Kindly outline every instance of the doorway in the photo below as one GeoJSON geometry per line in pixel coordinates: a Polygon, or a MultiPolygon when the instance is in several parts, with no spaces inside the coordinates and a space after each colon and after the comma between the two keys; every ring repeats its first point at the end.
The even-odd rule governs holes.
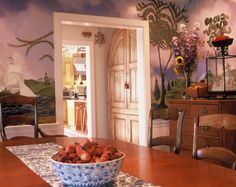
{"type": "Polygon", "coordinates": [[[87,66],[89,67],[90,62],[89,60],[91,55],[90,50],[92,44],[88,44],[87,42],[79,41],[63,41],[62,46],[62,59],[63,81],[63,108],[64,130],[64,134],[68,136],[74,136],[87,137],[87,78],[88,76],[86,72],[87,66]]]}
{"type": "MultiPolygon", "coordinates": [[[[119,28],[128,29],[133,29],[136,31],[137,41],[137,75],[138,73],[137,81],[139,85],[138,88],[138,96],[139,100],[138,107],[138,120],[140,125],[139,128],[139,144],[143,145],[147,145],[148,124],[149,112],[151,107],[150,86],[150,62],[149,39],[149,25],[147,21],[141,20],[135,20],[118,18],[84,15],[65,13],[54,13],[54,36],[55,54],[54,52],[55,60],[55,89],[58,90],[63,90],[62,79],[61,74],[62,70],[61,63],[61,51],[60,47],[62,43],[62,29],[63,25],[80,26],[82,27],[87,26],[91,26],[98,27],[115,29],[119,28]]],[[[101,68],[97,64],[91,63],[91,67],[87,69],[89,69],[91,73],[89,75],[87,81],[91,83],[91,87],[87,89],[87,98],[91,103],[87,105],[88,107],[88,137],[108,137],[107,130],[108,127],[107,124],[101,123],[97,120],[103,118],[104,114],[99,103],[102,100],[106,99],[102,94],[100,98],[98,97],[99,93],[102,89],[100,89],[100,82],[96,81],[99,76],[97,73],[97,69],[101,68]]],[[[63,130],[63,97],[62,92],[56,91],[56,117],[58,124],[58,130],[62,132],[63,130]]],[[[105,105],[108,103],[104,102],[103,105],[105,105]]]]}

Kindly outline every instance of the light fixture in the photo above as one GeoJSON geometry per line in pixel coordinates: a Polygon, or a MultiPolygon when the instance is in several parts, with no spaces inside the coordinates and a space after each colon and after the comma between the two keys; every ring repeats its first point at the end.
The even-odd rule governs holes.
{"type": "Polygon", "coordinates": [[[104,35],[100,30],[99,28],[99,32],[98,30],[97,34],[95,34],[95,44],[99,44],[100,47],[102,43],[103,45],[105,42],[105,36],[104,35]]]}
{"type": "Polygon", "coordinates": [[[88,31],[82,31],[82,36],[86,38],[90,38],[92,36],[92,32],[88,31]]]}

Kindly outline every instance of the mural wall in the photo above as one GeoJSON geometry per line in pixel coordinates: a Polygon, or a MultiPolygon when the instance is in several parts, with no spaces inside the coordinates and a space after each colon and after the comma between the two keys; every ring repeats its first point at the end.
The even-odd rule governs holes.
{"type": "MultiPolygon", "coordinates": [[[[199,23],[199,37],[204,41],[208,41],[208,36],[203,34],[203,30],[207,29],[205,22],[206,17],[212,17],[224,13],[229,16],[228,23],[231,28],[231,33],[227,34],[233,39],[236,35],[236,23],[233,21],[236,4],[236,0],[207,0],[209,1],[201,0],[196,1],[188,0],[124,0],[54,0],[20,0],[22,1],[14,0],[10,1],[6,0],[0,0],[0,31],[1,35],[0,46],[0,95],[18,92],[25,95],[38,95],[40,100],[41,105],[40,112],[42,116],[53,116],[55,112],[54,103],[54,65],[53,54],[53,11],[96,15],[138,19],[152,19],[152,17],[146,17],[142,12],[147,4],[154,7],[163,3],[168,4],[171,9],[176,9],[175,15],[173,31],[178,32],[181,24],[185,24],[188,31],[195,27],[195,23],[199,23]]],[[[168,45],[163,47],[151,44],[151,74],[153,102],[156,102],[160,97],[160,93],[156,90],[162,90],[163,88],[160,72],[161,71],[159,63],[161,61],[162,65],[165,69],[165,78],[164,87],[169,90],[175,86],[178,87],[181,83],[175,80],[183,79],[183,74],[177,75],[173,70],[173,66],[175,59],[174,54],[170,55],[170,51],[166,50],[171,41],[170,40],[168,45]]],[[[192,81],[198,81],[204,78],[205,74],[205,58],[199,58],[195,69],[192,75],[192,81]]],[[[182,90],[172,89],[172,92],[167,92],[166,97],[174,97],[181,94],[182,90]]],[[[214,55],[213,51],[206,42],[203,51],[210,51],[205,55],[214,55]]],[[[165,18],[159,22],[159,27],[154,27],[154,31],[160,27],[165,26],[165,18]]],[[[236,54],[236,48],[234,44],[230,48],[230,54],[236,54]]],[[[160,32],[158,36],[162,37],[163,32],[160,32]]],[[[150,23],[150,30],[153,30],[152,26],[150,23]]],[[[170,14],[167,11],[163,14],[170,14]]],[[[172,33],[172,36],[176,33],[172,33]]],[[[230,67],[235,69],[236,67],[230,67]]]]}

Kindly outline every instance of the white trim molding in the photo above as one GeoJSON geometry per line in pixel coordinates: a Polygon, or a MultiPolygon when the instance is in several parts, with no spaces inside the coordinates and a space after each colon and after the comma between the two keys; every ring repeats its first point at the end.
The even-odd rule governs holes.
{"type": "MultiPolygon", "coordinates": [[[[56,120],[59,124],[60,131],[63,131],[64,126],[63,123],[63,96],[62,92],[63,88],[62,81],[62,70],[61,47],[62,43],[61,34],[62,36],[61,30],[63,25],[72,25],[91,26],[98,27],[115,28],[132,29],[136,30],[137,34],[138,66],[138,81],[139,103],[138,107],[139,113],[139,145],[147,145],[148,129],[149,112],[151,107],[150,74],[150,54],[149,31],[149,25],[148,21],[135,19],[130,19],[96,16],[86,15],[67,13],[54,12],[54,42],[55,48],[54,52],[55,66],[55,78],[56,100],[56,120]]],[[[96,110],[97,106],[96,95],[92,90],[90,90],[91,94],[90,97],[92,105],[92,109],[90,110],[92,119],[91,118],[92,128],[90,134],[89,132],[90,137],[99,137],[96,132],[96,128],[100,128],[96,124],[96,110]]],[[[90,68],[91,72],[96,72],[91,68],[90,68]]]]}

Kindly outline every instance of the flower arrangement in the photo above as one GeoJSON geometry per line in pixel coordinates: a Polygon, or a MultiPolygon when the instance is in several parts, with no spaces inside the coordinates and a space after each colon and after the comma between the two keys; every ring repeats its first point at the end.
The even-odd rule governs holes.
{"type": "Polygon", "coordinates": [[[195,23],[195,25],[192,31],[188,32],[186,25],[182,24],[180,26],[180,30],[177,35],[172,38],[174,57],[175,55],[175,61],[173,65],[173,69],[174,71],[177,75],[181,75],[182,74],[189,83],[187,84],[190,84],[191,76],[193,72],[197,67],[197,63],[200,56],[198,52],[199,48],[205,43],[201,40],[199,35],[200,29],[200,25],[199,23],[195,23]]]}

